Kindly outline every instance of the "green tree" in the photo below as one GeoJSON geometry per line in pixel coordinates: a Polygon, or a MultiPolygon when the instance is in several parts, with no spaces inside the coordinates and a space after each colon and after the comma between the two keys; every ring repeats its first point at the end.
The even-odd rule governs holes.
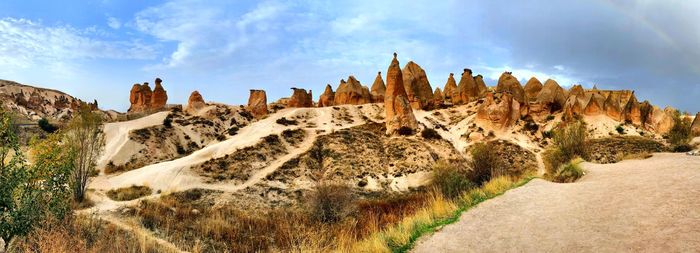
{"type": "MultiPolygon", "coordinates": [[[[45,153],[36,158],[34,164],[28,165],[24,155],[20,149],[13,122],[9,114],[0,111],[0,235],[7,244],[16,236],[26,235],[40,222],[51,217],[62,220],[69,212],[68,198],[70,190],[67,186],[71,168],[70,163],[57,160],[58,156],[52,155],[63,151],[59,148],[55,148],[55,151],[45,153]]],[[[51,136],[49,140],[57,140],[61,137],[51,136]]]]}
{"type": "Polygon", "coordinates": [[[104,144],[104,135],[102,131],[102,117],[98,114],[94,112],[87,106],[83,106],[75,117],[71,121],[65,134],[66,144],[73,154],[72,174],[72,178],[71,182],[74,198],[78,203],[84,200],[89,178],[92,173],[95,169],[98,159],[102,151],[104,144]]]}

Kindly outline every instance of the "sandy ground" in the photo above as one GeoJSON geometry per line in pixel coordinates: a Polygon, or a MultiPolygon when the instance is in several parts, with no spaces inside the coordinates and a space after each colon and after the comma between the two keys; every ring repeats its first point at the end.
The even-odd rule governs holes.
{"type": "Polygon", "coordinates": [[[585,163],[584,167],[588,173],[579,182],[568,184],[558,184],[536,179],[524,186],[510,191],[503,195],[483,203],[463,214],[459,221],[444,228],[433,235],[422,237],[413,252],[696,252],[700,251],[700,157],[662,153],[646,160],[630,160],[608,165],[585,163]]]}

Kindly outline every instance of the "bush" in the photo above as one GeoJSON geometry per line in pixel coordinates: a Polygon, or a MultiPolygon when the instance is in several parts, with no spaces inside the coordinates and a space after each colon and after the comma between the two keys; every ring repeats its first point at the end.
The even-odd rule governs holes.
{"type": "Polygon", "coordinates": [[[38,121],[38,126],[44,131],[48,133],[53,133],[57,131],[58,129],[59,128],[55,126],[50,123],[46,118],[43,118],[38,121]]]}
{"type": "Polygon", "coordinates": [[[442,138],[436,130],[429,128],[424,128],[421,133],[421,136],[426,139],[442,139],[442,138]]]}
{"type": "Polygon", "coordinates": [[[296,120],[290,120],[284,117],[282,117],[278,119],[277,118],[276,123],[285,126],[293,125],[297,125],[298,124],[296,120]]]}
{"type": "Polygon", "coordinates": [[[673,116],[674,124],[668,134],[668,140],[671,145],[671,149],[675,152],[687,152],[693,149],[688,144],[692,137],[691,134],[691,121],[688,117],[683,118],[677,113],[673,116]],[[686,149],[688,151],[682,151],[686,149]]]}
{"type": "Polygon", "coordinates": [[[468,163],[471,168],[471,172],[469,178],[471,181],[480,186],[489,181],[490,179],[504,174],[503,162],[494,151],[495,149],[491,143],[476,143],[470,152],[473,158],[468,163]]]}
{"type": "Polygon", "coordinates": [[[111,199],[117,201],[127,201],[143,197],[151,194],[153,190],[147,186],[138,186],[134,185],[129,187],[114,189],[108,191],[107,196],[111,199]]]}
{"type": "Polygon", "coordinates": [[[561,155],[565,158],[564,160],[568,161],[577,157],[588,158],[588,152],[586,148],[587,132],[585,123],[581,121],[576,121],[564,126],[556,129],[553,134],[553,143],[555,147],[561,151],[561,155]]]}
{"type": "Polygon", "coordinates": [[[556,117],[553,115],[549,115],[546,117],[546,121],[550,121],[554,119],[556,117]]]}
{"type": "Polygon", "coordinates": [[[436,189],[445,197],[449,199],[453,199],[460,196],[460,194],[469,190],[475,188],[475,184],[470,181],[468,177],[468,171],[460,169],[444,162],[438,162],[433,169],[433,173],[432,186],[436,189]]]}
{"type": "Polygon", "coordinates": [[[163,125],[167,128],[171,128],[172,126],[172,120],[173,122],[171,114],[170,115],[169,113],[163,121],[163,125]]]}
{"type": "Polygon", "coordinates": [[[404,136],[409,136],[414,134],[414,132],[412,128],[404,126],[404,127],[399,128],[397,132],[398,132],[399,135],[404,136]]]}
{"type": "Polygon", "coordinates": [[[623,129],[622,125],[618,125],[616,128],[616,130],[618,133],[619,134],[624,134],[625,132],[624,127],[623,129]]]}
{"type": "Polygon", "coordinates": [[[565,183],[573,182],[575,181],[584,175],[583,169],[578,165],[583,161],[580,159],[575,159],[558,168],[556,172],[552,176],[552,181],[556,182],[565,183]]]}
{"type": "Polygon", "coordinates": [[[557,170],[560,166],[568,161],[564,156],[560,150],[556,148],[547,148],[542,154],[546,174],[551,175],[555,174],[557,170]]]}
{"type": "Polygon", "coordinates": [[[350,188],[344,185],[332,184],[321,184],[316,187],[316,190],[311,197],[310,203],[310,214],[311,218],[322,223],[336,223],[349,216],[354,212],[354,196],[350,188]]]}

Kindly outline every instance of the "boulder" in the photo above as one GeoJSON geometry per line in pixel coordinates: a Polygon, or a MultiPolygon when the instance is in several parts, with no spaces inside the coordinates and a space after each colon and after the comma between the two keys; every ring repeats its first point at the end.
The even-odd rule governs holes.
{"type": "Polygon", "coordinates": [[[147,82],[142,85],[138,84],[134,84],[130,92],[130,101],[131,105],[128,111],[130,113],[140,113],[148,111],[150,107],[152,96],[152,91],[147,82]]]}
{"type": "Polygon", "coordinates": [[[535,77],[531,77],[528,81],[524,87],[524,89],[525,95],[528,100],[528,102],[532,101],[536,101],[537,99],[538,94],[539,94],[543,87],[542,83],[535,77]]]}
{"type": "Polygon", "coordinates": [[[371,87],[371,99],[373,103],[382,103],[384,102],[384,98],[386,91],[386,87],[381,75],[381,71],[380,73],[379,71],[371,87]]]}
{"type": "Polygon", "coordinates": [[[410,104],[413,109],[421,109],[427,106],[433,98],[433,91],[427,77],[426,73],[419,65],[412,61],[409,61],[402,70],[404,88],[407,94],[410,104]]]}
{"type": "Polygon", "coordinates": [[[164,108],[167,103],[167,99],[168,99],[167,93],[163,87],[162,85],[162,81],[160,78],[156,78],[155,81],[155,86],[152,95],[150,109],[153,110],[159,110],[164,108]]]}
{"type": "Polygon", "coordinates": [[[297,88],[291,88],[293,91],[293,93],[288,102],[287,101],[287,106],[291,108],[313,107],[312,93],[311,90],[307,93],[305,89],[297,88]]]}
{"type": "Polygon", "coordinates": [[[199,92],[195,90],[196,91],[193,91],[189,97],[187,107],[186,105],[185,112],[192,114],[196,113],[198,111],[206,106],[206,104],[203,98],[199,92]]]}
{"type": "Polygon", "coordinates": [[[456,92],[457,88],[457,86],[453,73],[450,73],[450,74],[446,83],[444,87],[443,92],[444,99],[453,103],[452,97],[455,92],[456,92]]]}
{"type": "Polygon", "coordinates": [[[323,93],[320,95],[317,107],[324,107],[333,106],[334,104],[335,93],[332,88],[330,84],[327,84],[323,93]]]}
{"type": "Polygon", "coordinates": [[[691,125],[691,131],[694,136],[700,136],[700,112],[698,112],[695,116],[695,117],[691,125]]]}
{"type": "Polygon", "coordinates": [[[519,103],[523,103],[525,100],[525,93],[523,88],[518,80],[513,76],[511,72],[504,72],[499,78],[498,83],[496,87],[496,92],[506,92],[512,94],[513,98],[519,102],[519,103]]]}
{"type": "Polygon", "coordinates": [[[399,129],[404,127],[414,130],[418,129],[418,125],[409,102],[408,99],[403,82],[402,72],[398,61],[396,53],[395,53],[387,72],[387,88],[385,96],[385,107],[386,117],[385,119],[387,131],[386,133],[391,135],[396,134],[399,129]]]}
{"type": "Polygon", "coordinates": [[[363,87],[360,83],[356,78],[352,75],[348,77],[348,81],[341,80],[341,82],[338,88],[335,93],[334,100],[334,105],[345,105],[343,104],[357,105],[371,103],[371,93],[363,91],[363,87]]]}
{"type": "Polygon", "coordinates": [[[265,90],[255,90],[251,89],[249,97],[247,106],[247,110],[251,112],[255,118],[260,118],[268,114],[267,99],[265,90]]]}

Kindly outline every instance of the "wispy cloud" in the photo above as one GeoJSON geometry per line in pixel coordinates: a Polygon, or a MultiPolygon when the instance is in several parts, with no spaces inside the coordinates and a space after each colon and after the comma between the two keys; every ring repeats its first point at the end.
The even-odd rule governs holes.
{"type": "Polygon", "coordinates": [[[119,29],[122,25],[122,23],[117,18],[113,17],[108,17],[107,22],[108,26],[113,29],[119,29]]]}

